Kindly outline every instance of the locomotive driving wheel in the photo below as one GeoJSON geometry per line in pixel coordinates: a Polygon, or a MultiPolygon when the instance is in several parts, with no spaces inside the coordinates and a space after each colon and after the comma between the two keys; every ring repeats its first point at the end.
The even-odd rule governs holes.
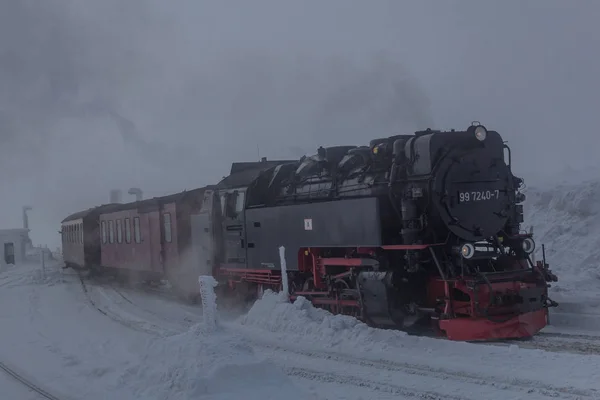
{"type": "MultiPolygon", "coordinates": [[[[340,279],[336,279],[333,284],[333,292],[337,299],[342,300],[358,300],[358,293],[357,289],[351,287],[351,285],[347,279],[342,278],[340,279]]],[[[340,305],[335,307],[338,313],[355,317],[359,317],[360,311],[357,307],[340,305]]]]}

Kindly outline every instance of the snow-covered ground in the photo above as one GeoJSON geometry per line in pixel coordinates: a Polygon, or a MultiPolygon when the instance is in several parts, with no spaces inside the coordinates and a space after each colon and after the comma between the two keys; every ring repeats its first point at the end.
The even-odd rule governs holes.
{"type": "Polygon", "coordinates": [[[532,340],[476,344],[410,336],[400,332],[372,329],[349,317],[335,316],[315,308],[301,298],[290,304],[269,291],[244,315],[219,310],[219,325],[213,332],[204,325],[201,307],[183,304],[159,290],[134,289],[109,280],[81,279],[74,271],[60,269],[56,261],[43,271],[37,263],[0,269],[0,398],[20,400],[49,399],[57,400],[80,399],[254,399],[491,399],[600,399],[600,194],[600,179],[580,183],[568,182],[543,188],[528,187],[525,208],[526,227],[533,225],[538,249],[536,257],[541,260],[541,244],[545,243],[547,261],[560,280],[551,287],[551,297],[561,305],[551,312],[550,325],[532,340]]]}
{"type": "MultiPolygon", "coordinates": [[[[473,344],[410,336],[399,332],[373,329],[348,317],[332,315],[299,298],[293,305],[268,291],[246,314],[237,317],[222,312],[218,329],[209,333],[203,327],[200,307],[184,305],[161,294],[127,288],[114,282],[82,281],[71,271],[49,266],[44,275],[37,264],[7,268],[0,276],[0,363],[56,399],[260,399],[492,399],[600,399],[600,336],[556,325],[533,340],[511,343],[473,344]]],[[[15,400],[48,398],[29,390],[26,386],[0,370],[2,393],[15,400]]]]}
{"type": "Polygon", "coordinates": [[[2,398],[10,399],[27,400],[38,400],[42,398],[40,394],[29,388],[25,385],[13,377],[10,373],[12,371],[5,371],[0,365],[0,388],[2,394],[2,398]]]}

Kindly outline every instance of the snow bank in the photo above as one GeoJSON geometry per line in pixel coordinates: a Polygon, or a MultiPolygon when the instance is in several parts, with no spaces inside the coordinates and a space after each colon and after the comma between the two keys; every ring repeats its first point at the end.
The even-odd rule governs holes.
{"type": "Polygon", "coordinates": [[[325,310],[316,308],[305,298],[300,296],[292,303],[283,299],[279,294],[267,289],[261,299],[256,302],[246,315],[240,318],[239,322],[243,325],[277,333],[291,333],[303,337],[310,337],[312,341],[317,341],[329,348],[339,343],[361,343],[362,348],[369,349],[369,345],[376,344],[379,349],[385,348],[389,344],[402,347],[402,340],[408,336],[405,332],[389,331],[372,328],[352,317],[343,315],[334,315],[325,310]]]}
{"type": "Polygon", "coordinates": [[[149,342],[145,354],[122,374],[118,380],[115,392],[121,394],[127,391],[133,391],[135,398],[142,398],[146,400],[171,399],[175,400],[182,399],[281,399],[281,393],[285,391],[287,399],[306,399],[299,388],[293,388],[294,384],[272,364],[257,357],[250,346],[244,344],[243,338],[219,328],[211,334],[199,334],[204,330],[194,327],[187,332],[166,338],[158,339],[149,342]]]}
{"type": "Polygon", "coordinates": [[[547,188],[530,188],[526,191],[527,199],[525,203],[525,226],[528,231],[530,226],[534,226],[534,236],[537,244],[536,259],[540,260],[542,256],[541,243],[545,244],[547,261],[560,280],[552,286],[551,293],[570,292],[569,296],[575,292],[590,291],[595,292],[600,284],[600,180],[596,179],[574,184],[562,184],[547,188]]]}
{"type": "Polygon", "coordinates": [[[309,356],[334,357],[343,357],[350,363],[370,361],[387,363],[390,368],[413,369],[460,378],[464,377],[484,381],[505,382],[509,384],[515,380],[523,381],[525,385],[548,385],[554,388],[572,386],[592,387],[600,391],[600,380],[597,372],[600,365],[600,357],[557,353],[519,347],[516,343],[508,347],[458,342],[435,338],[412,336],[396,331],[371,328],[351,317],[334,315],[324,310],[314,308],[310,302],[301,296],[292,303],[283,301],[279,295],[267,290],[246,315],[238,321],[239,330],[250,343],[269,348],[283,348],[309,356]],[[519,377],[515,379],[515,371],[519,371],[519,377]]]}

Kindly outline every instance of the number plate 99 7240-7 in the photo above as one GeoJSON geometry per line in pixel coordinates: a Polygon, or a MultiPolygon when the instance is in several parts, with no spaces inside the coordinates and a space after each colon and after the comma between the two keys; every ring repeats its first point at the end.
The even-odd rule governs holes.
{"type": "Polygon", "coordinates": [[[472,202],[482,201],[489,200],[495,200],[499,198],[499,190],[481,190],[479,191],[460,191],[458,194],[459,199],[459,203],[472,202]]]}

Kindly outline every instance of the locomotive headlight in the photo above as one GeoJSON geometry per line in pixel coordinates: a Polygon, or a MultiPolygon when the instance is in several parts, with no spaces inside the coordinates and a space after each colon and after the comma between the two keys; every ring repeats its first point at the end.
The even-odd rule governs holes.
{"type": "Polygon", "coordinates": [[[484,141],[485,140],[487,135],[487,131],[486,128],[480,125],[475,128],[474,132],[476,139],[480,141],[484,141]]]}
{"type": "Polygon", "coordinates": [[[525,238],[522,243],[522,247],[525,252],[525,253],[530,254],[535,250],[535,243],[533,239],[531,238],[525,238]]]}
{"type": "Polygon", "coordinates": [[[472,244],[468,243],[466,244],[465,244],[461,247],[460,252],[463,258],[468,259],[472,258],[474,256],[475,252],[475,248],[472,244]]]}

